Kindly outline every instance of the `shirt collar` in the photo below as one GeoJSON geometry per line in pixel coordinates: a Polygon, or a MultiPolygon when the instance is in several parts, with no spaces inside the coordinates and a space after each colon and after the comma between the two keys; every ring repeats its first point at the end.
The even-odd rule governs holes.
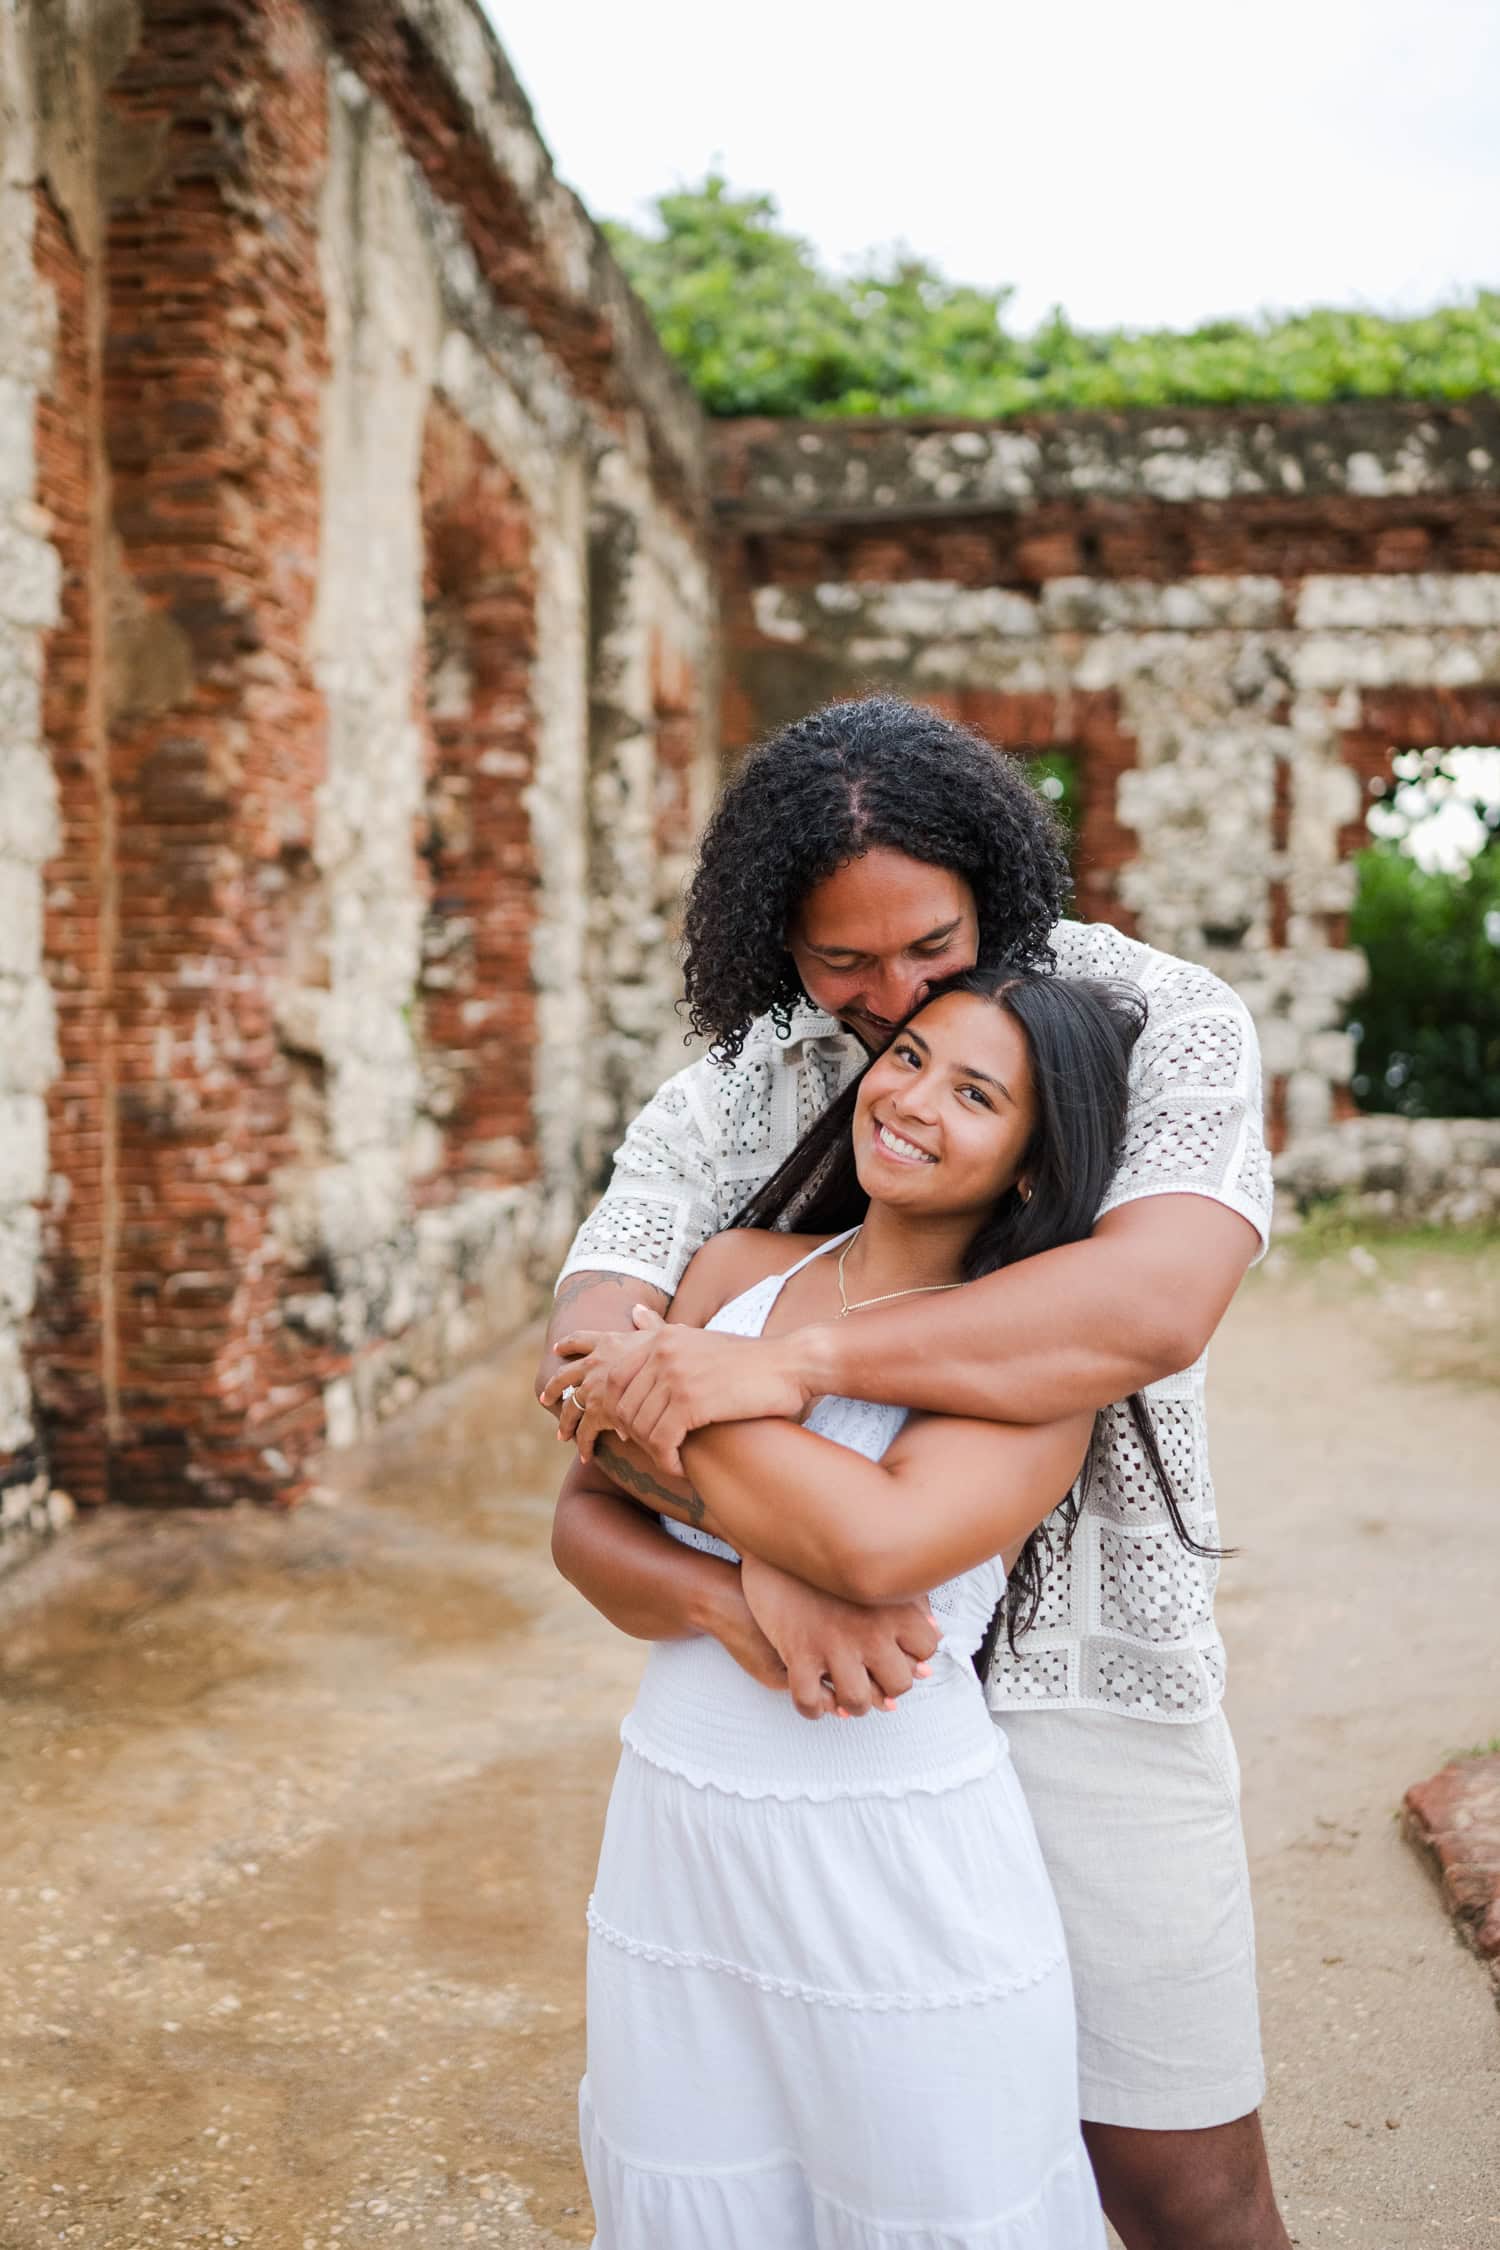
{"type": "Polygon", "coordinates": [[[779,1043],[787,1053],[811,1044],[830,1044],[840,1048],[858,1044],[854,1036],[837,1019],[805,1001],[793,1011],[787,1039],[779,1043]]]}

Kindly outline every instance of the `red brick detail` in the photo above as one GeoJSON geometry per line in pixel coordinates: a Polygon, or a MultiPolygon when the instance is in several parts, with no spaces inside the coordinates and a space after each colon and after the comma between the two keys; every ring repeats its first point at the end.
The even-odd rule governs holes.
{"type": "Polygon", "coordinates": [[[842,522],[761,526],[741,533],[752,583],[804,586],[829,581],[889,583],[921,578],[1034,590],[1051,578],[1074,575],[1167,582],[1198,575],[1265,575],[1293,582],[1312,574],[1370,575],[1395,569],[1452,572],[1500,570],[1500,495],[1468,494],[1405,499],[1251,497],[1228,503],[1170,503],[1145,500],[1048,502],[1026,509],[943,520],[893,516],[877,525],[842,522]]]}
{"type": "Polygon", "coordinates": [[[1265,1115],[1267,1147],[1273,1155],[1279,1153],[1286,1144],[1288,1125],[1288,1077],[1282,1073],[1269,1078],[1266,1089],[1266,1111],[1265,1115]]]}
{"type": "Polygon", "coordinates": [[[67,1186],[43,1208],[41,1266],[32,1336],[33,1389],[46,1436],[51,1475],[80,1503],[100,1502],[107,1493],[107,1366],[112,1348],[113,1112],[114,1044],[110,1007],[113,937],[112,805],[105,772],[100,668],[96,660],[98,548],[95,532],[98,408],[98,305],[86,265],[49,193],[38,192],[33,251],[38,275],[54,294],[57,322],[51,379],[36,416],[37,494],[62,564],[60,618],[44,645],[42,720],[58,794],[60,849],[45,871],[44,952],[54,993],[61,1069],[48,1097],[49,1171],[67,1186]]]}
{"type": "Polygon", "coordinates": [[[1122,725],[1115,693],[1083,693],[1064,698],[1041,694],[1019,695],[969,690],[946,699],[943,707],[1003,750],[1023,755],[1061,747],[1077,754],[1080,798],[1074,872],[1077,889],[1077,911],[1083,919],[1107,921],[1131,936],[1135,934],[1135,915],[1119,896],[1119,874],[1139,856],[1138,838],[1118,819],[1117,798],[1120,776],[1137,764],[1137,743],[1122,725]]]}
{"type": "Polygon", "coordinates": [[[1403,1828],[1408,1840],[1430,1856],[1445,1906],[1464,1939],[1488,1966],[1496,1997],[1500,2002],[1500,1754],[1490,1754],[1452,1762],[1430,1779],[1407,1790],[1403,1806],[1403,1828]]]}
{"type": "Polygon", "coordinates": [[[682,654],[670,648],[659,634],[653,640],[651,662],[652,694],[656,744],[656,777],[655,840],[660,854],[683,855],[692,846],[694,825],[693,780],[701,726],[700,693],[694,670],[682,654]]]}
{"type": "Polygon", "coordinates": [[[427,745],[427,807],[421,846],[431,877],[421,985],[421,1040],[444,1131],[443,1164],[422,1186],[419,1200],[441,1202],[469,1188],[507,1185],[536,1176],[532,1058],[537,1026],[531,962],[539,877],[525,796],[535,767],[535,585],[529,512],[517,485],[477,435],[446,407],[434,405],[425,430],[421,487],[426,546],[427,660],[419,707],[427,745]]]}
{"type": "Polygon", "coordinates": [[[114,1499],[224,1501],[243,1493],[292,1497],[303,1458],[322,1435],[321,1365],[281,1324],[282,1261],[271,1224],[278,1168],[293,1158],[289,1065],[272,1023],[272,992],[286,948],[286,873],[311,840],[314,789],[325,767],[324,716],[306,652],[318,564],[320,410],[325,358],[316,215],[325,166],[326,82],[323,48],[295,0],[142,0],[139,44],[108,94],[120,128],[159,152],[151,183],[108,213],[103,407],[116,530],[133,601],[171,656],[165,667],[115,665],[130,684],[112,726],[109,758],[118,819],[119,937],[114,975],[119,1068],[118,1392],[109,1488],[114,1499]]]}

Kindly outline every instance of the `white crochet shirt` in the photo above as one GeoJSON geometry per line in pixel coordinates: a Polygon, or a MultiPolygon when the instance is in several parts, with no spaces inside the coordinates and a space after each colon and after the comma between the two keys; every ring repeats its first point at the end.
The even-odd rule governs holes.
{"type": "MultiPolygon", "coordinates": [[[[989,1679],[995,1709],[1090,1707],[1164,1721],[1191,1721],[1211,1713],[1223,1695],[1224,1651],[1212,1614],[1217,1565],[1181,1547],[1124,1403],[1102,1410],[1082,1480],[1083,1504],[1071,1551],[1049,1572],[1038,1617],[1013,1655],[1002,1644],[989,1679]]],[[[671,1295],[698,1246],[725,1225],[780,1165],[810,1122],[859,1069],[864,1051],[834,1020],[808,1005],[797,1012],[785,1040],[762,1018],[732,1065],[701,1058],[671,1077],[633,1123],[616,1154],[610,1188],[577,1233],[561,1277],[587,1270],[632,1274],[671,1295]]],[[[1052,939],[1060,973],[1134,981],[1146,994],[1149,1017],[1134,1054],[1125,1153],[1102,1210],[1155,1194],[1203,1194],[1243,1215],[1267,1241],[1273,1192],[1264,1140],[1258,1044],[1248,1010],[1232,990],[1212,973],[1126,938],[1107,925],[1061,922],[1052,939]]],[[[1219,1544],[1204,1415],[1205,1354],[1193,1367],[1150,1386],[1146,1393],[1162,1454],[1189,1530],[1206,1545],[1219,1544]]]]}

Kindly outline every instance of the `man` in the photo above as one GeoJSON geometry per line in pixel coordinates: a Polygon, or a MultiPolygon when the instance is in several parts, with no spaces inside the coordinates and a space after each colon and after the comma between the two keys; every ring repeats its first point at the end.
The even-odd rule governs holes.
{"type": "MultiPolygon", "coordinates": [[[[1097,926],[1060,921],[1067,880],[1052,816],[1011,764],[961,727],[895,698],[874,697],[818,711],[765,744],[731,781],[706,834],[688,905],[685,960],[692,1019],[714,1051],[669,1081],[629,1130],[604,1200],[579,1232],[559,1286],[543,1402],[565,1401],[560,1433],[616,1431],[609,1463],[646,1496],[688,1430],[711,1421],[800,1412],[824,1392],[1021,1424],[1098,1410],[1077,1535],[1050,1573],[1039,1617],[1013,1652],[1000,1645],[988,1687],[1029,1799],[1067,1928],[1079,2009],[1082,2112],[1104,2204],[1128,2250],[1286,2250],[1257,2117],[1262,2084],[1249,1901],[1233,1748],[1220,1711],[1224,1653],[1211,1617],[1215,1566],[1178,1539],[1123,1402],[1144,1387],[1185,1524],[1199,1547],[1216,1544],[1203,1424],[1203,1351],[1246,1268],[1265,1243],[1271,1205],[1254,1031],[1239,999],[1212,975],[1097,926]],[[1124,1159],[1091,1239],[928,1300],[752,1343],[660,1323],[691,1253],[741,1208],[931,981],[979,959],[1033,962],[1050,954],[1060,973],[1131,978],[1147,996],[1124,1159]]],[[[809,1716],[836,1702],[862,1714],[903,1690],[932,1641],[919,1613],[858,1609],[782,1580],[750,1610],[727,1565],[678,1547],[629,1503],[564,1497],[554,1543],[560,1566],[615,1623],[650,1638],[709,1629],[759,1678],[786,1681],[809,1716]]]]}

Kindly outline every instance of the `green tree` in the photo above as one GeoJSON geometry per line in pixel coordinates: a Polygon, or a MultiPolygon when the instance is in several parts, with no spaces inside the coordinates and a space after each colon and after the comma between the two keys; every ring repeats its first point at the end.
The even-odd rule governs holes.
{"type": "Polygon", "coordinates": [[[1500,799],[1490,763],[1500,754],[1470,751],[1403,753],[1394,762],[1402,784],[1371,820],[1383,833],[1357,860],[1359,881],[1349,935],[1369,958],[1369,985],[1351,1011],[1358,1052],[1353,1089],[1363,1109],[1412,1116],[1500,1116],[1500,799]],[[1456,808],[1463,808],[1461,842],[1438,857],[1447,864],[1422,864],[1421,839],[1456,808]]]}
{"type": "Polygon", "coordinates": [[[1001,417],[1022,411],[1397,396],[1445,399],[1500,389],[1500,291],[1403,320],[1364,311],[1316,309],[1289,318],[1210,322],[1189,331],[1076,328],[1060,310],[1028,337],[1005,324],[1011,291],[954,284],[923,259],[903,255],[873,259],[848,277],[828,274],[805,241],[783,227],[771,196],[735,194],[715,172],[698,186],[660,196],[647,230],[610,223],[605,232],[672,354],[712,415],[939,415],[1001,417]]]}

